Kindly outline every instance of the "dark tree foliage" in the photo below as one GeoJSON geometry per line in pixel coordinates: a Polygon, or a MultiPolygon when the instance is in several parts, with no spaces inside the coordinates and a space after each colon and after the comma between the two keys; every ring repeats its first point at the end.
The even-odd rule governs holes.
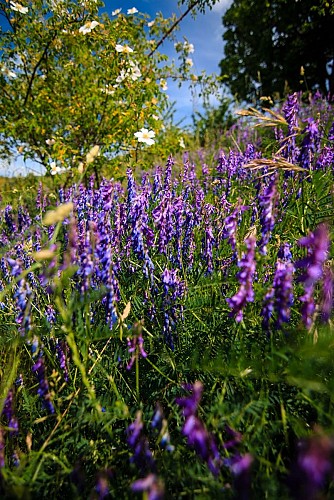
{"type": "Polygon", "coordinates": [[[234,0],[232,4],[223,17],[223,24],[226,30],[223,36],[225,43],[225,56],[220,65],[221,71],[231,92],[239,99],[250,101],[258,100],[262,96],[280,96],[292,91],[318,89],[324,93],[334,93],[334,14],[331,2],[320,0],[234,0]]]}

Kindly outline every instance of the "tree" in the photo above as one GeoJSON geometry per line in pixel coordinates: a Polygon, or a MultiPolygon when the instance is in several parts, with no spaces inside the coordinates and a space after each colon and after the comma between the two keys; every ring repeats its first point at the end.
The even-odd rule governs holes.
{"type": "Polygon", "coordinates": [[[178,45],[179,66],[175,67],[164,55],[159,53],[157,49],[167,37],[172,37],[179,23],[186,14],[214,4],[215,0],[182,1],[187,7],[183,16],[166,19],[160,14],[153,20],[135,8],[124,11],[117,9],[110,16],[99,11],[104,4],[99,0],[33,0],[20,3],[8,0],[0,0],[0,13],[6,21],[8,27],[0,31],[0,82],[2,90],[0,94],[0,154],[6,158],[15,148],[27,158],[37,160],[47,168],[69,168],[87,159],[87,154],[95,147],[91,160],[97,155],[98,150],[109,155],[124,150],[135,149],[142,135],[133,135],[145,128],[150,137],[164,126],[160,117],[168,102],[164,91],[166,78],[191,79],[191,65],[186,64],[191,45],[186,41],[178,45]]]}
{"type": "Polygon", "coordinates": [[[334,54],[334,13],[331,4],[322,0],[234,0],[232,4],[223,17],[223,24],[226,30],[223,36],[225,43],[225,56],[220,65],[222,75],[231,92],[241,100],[253,101],[262,96],[278,97],[284,95],[287,91],[310,90],[318,89],[325,94],[334,92],[334,70],[333,66],[334,54]]]}

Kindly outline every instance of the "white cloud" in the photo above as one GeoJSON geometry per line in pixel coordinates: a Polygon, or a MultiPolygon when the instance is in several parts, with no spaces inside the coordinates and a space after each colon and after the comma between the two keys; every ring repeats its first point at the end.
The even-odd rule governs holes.
{"type": "Polygon", "coordinates": [[[222,12],[230,7],[232,3],[232,0],[218,0],[214,6],[212,7],[212,11],[220,13],[222,13],[222,12]]]}

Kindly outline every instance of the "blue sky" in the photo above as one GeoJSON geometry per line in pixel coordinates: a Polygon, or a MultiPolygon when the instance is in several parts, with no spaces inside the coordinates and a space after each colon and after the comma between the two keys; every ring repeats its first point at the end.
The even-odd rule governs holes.
{"type": "MultiPolygon", "coordinates": [[[[223,56],[223,35],[222,16],[233,0],[219,0],[211,10],[207,9],[205,14],[198,14],[194,20],[190,14],[180,23],[180,29],[176,34],[178,40],[182,41],[184,36],[195,46],[195,51],[191,56],[194,62],[193,71],[199,75],[204,69],[208,74],[215,73],[219,75],[219,63],[223,56]]],[[[179,7],[177,0],[165,0],[161,1],[149,0],[105,0],[105,9],[110,15],[114,9],[121,8],[124,13],[130,8],[135,7],[140,11],[147,13],[154,19],[156,11],[162,12],[165,17],[170,17],[174,12],[178,16],[186,10],[185,6],[179,7]]],[[[197,99],[193,101],[191,94],[186,83],[180,89],[177,84],[169,81],[167,93],[171,101],[175,103],[175,121],[185,125],[192,124],[191,115],[196,111],[201,111],[201,102],[197,99]]],[[[24,165],[21,159],[15,160],[15,166],[11,165],[10,172],[23,173],[33,165],[30,164],[24,165]]],[[[177,57],[172,43],[165,43],[159,50],[171,57],[177,57]]],[[[9,173],[7,168],[2,168],[0,163],[0,174],[9,173]]],[[[213,105],[216,100],[212,99],[213,105]]]]}
{"type": "MultiPolygon", "coordinates": [[[[226,10],[231,4],[233,0],[219,0],[214,6],[211,11],[207,8],[205,14],[198,14],[194,20],[190,14],[180,23],[180,29],[176,34],[177,38],[182,42],[184,36],[194,45],[195,51],[191,56],[194,63],[193,69],[195,73],[200,74],[204,70],[209,74],[213,73],[220,74],[219,63],[223,56],[223,42],[222,37],[223,31],[222,20],[222,16],[226,10]]],[[[148,0],[128,0],[124,1],[112,0],[105,0],[105,10],[110,13],[117,8],[121,7],[123,12],[126,12],[128,8],[136,7],[139,11],[148,13],[153,19],[156,12],[161,11],[165,17],[170,17],[174,12],[178,16],[187,9],[184,5],[179,7],[177,0],[166,0],[162,1],[148,0]]],[[[194,111],[201,111],[200,101],[193,102],[192,97],[187,85],[183,85],[180,90],[177,84],[169,81],[167,93],[172,101],[176,103],[175,110],[175,122],[182,121],[182,125],[186,125],[192,123],[191,116],[194,111]]],[[[172,44],[166,42],[159,50],[173,58],[176,55],[172,44]]]]}

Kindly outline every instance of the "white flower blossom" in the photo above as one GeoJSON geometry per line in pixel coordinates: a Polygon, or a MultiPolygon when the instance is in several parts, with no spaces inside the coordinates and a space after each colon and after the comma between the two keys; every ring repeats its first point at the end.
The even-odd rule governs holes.
{"type": "Polygon", "coordinates": [[[3,66],[1,69],[2,72],[8,77],[13,79],[17,78],[17,74],[14,72],[8,69],[7,67],[3,66]]]}
{"type": "Polygon", "coordinates": [[[186,54],[194,53],[194,45],[186,41],[185,43],[184,41],[183,48],[186,54]]]}
{"type": "Polygon", "coordinates": [[[22,14],[26,14],[28,12],[28,8],[21,5],[15,2],[11,1],[10,4],[10,8],[14,11],[16,11],[22,14]]]}
{"type": "Polygon", "coordinates": [[[120,44],[116,44],[115,49],[118,53],[123,53],[127,54],[132,53],[134,52],[132,48],[127,45],[124,46],[120,44]]]}
{"type": "Polygon", "coordinates": [[[185,148],[185,145],[183,137],[182,136],[179,140],[179,145],[181,148],[185,148]]]}
{"type": "Polygon", "coordinates": [[[135,62],[131,61],[129,61],[131,67],[130,72],[130,77],[132,81],[135,81],[142,76],[141,72],[138,66],[135,62]]]}
{"type": "Polygon", "coordinates": [[[116,16],[117,15],[121,12],[122,8],[119,8],[113,11],[112,12],[112,16],[116,16]]]}
{"type": "Polygon", "coordinates": [[[153,118],[151,119],[158,120],[159,120],[159,116],[158,116],[154,114],[153,113],[151,117],[153,118]]]}
{"type": "Polygon", "coordinates": [[[159,83],[160,85],[162,90],[164,91],[168,90],[168,88],[166,80],[162,79],[161,78],[159,83]]]}
{"type": "Polygon", "coordinates": [[[116,83],[121,83],[125,80],[126,76],[126,74],[125,70],[122,69],[119,75],[116,79],[116,83]]]}
{"type": "Polygon", "coordinates": [[[187,66],[192,67],[193,65],[193,60],[190,58],[186,58],[185,62],[187,66]]]}
{"type": "Polygon", "coordinates": [[[79,28],[79,32],[83,34],[86,34],[91,32],[95,27],[99,25],[100,24],[96,21],[92,21],[87,23],[81,27],[79,28]]]}
{"type": "Polygon", "coordinates": [[[149,130],[145,128],[142,128],[141,130],[133,134],[137,138],[138,142],[142,142],[148,145],[149,146],[154,144],[155,142],[153,138],[154,136],[155,138],[155,133],[153,130],[149,130]]]}
{"type": "Polygon", "coordinates": [[[51,138],[53,139],[49,139],[45,140],[45,143],[49,146],[50,146],[54,145],[56,141],[54,140],[56,139],[51,138]]]}
{"type": "Polygon", "coordinates": [[[155,24],[155,20],[153,20],[147,23],[148,28],[149,27],[151,27],[155,24]]]}
{"type": "Polygon", "coordinates": [[[127,10],[127,14],[129,15],[137,13],[139,11],[135,8],[137,7],[133,7],[133,8],[127,10]]]}
{"type": "Polygon", "coordinates": [[[50,173],[52,174],[50,175],[55,175],[61,173],[62,171],[62,169],[55,163],[57,162],[51,162],[50,166],[51,168],[50,173]]]}
{"type": "Polygon", "coordinates": [[[115,92],[115,90],[112,90],[110,89],[108,83],[107,85],[106,83],[105,88],[100,88],[100,90],[101,92],[106,94],[109,95],[113,95],[115,92]]]}

